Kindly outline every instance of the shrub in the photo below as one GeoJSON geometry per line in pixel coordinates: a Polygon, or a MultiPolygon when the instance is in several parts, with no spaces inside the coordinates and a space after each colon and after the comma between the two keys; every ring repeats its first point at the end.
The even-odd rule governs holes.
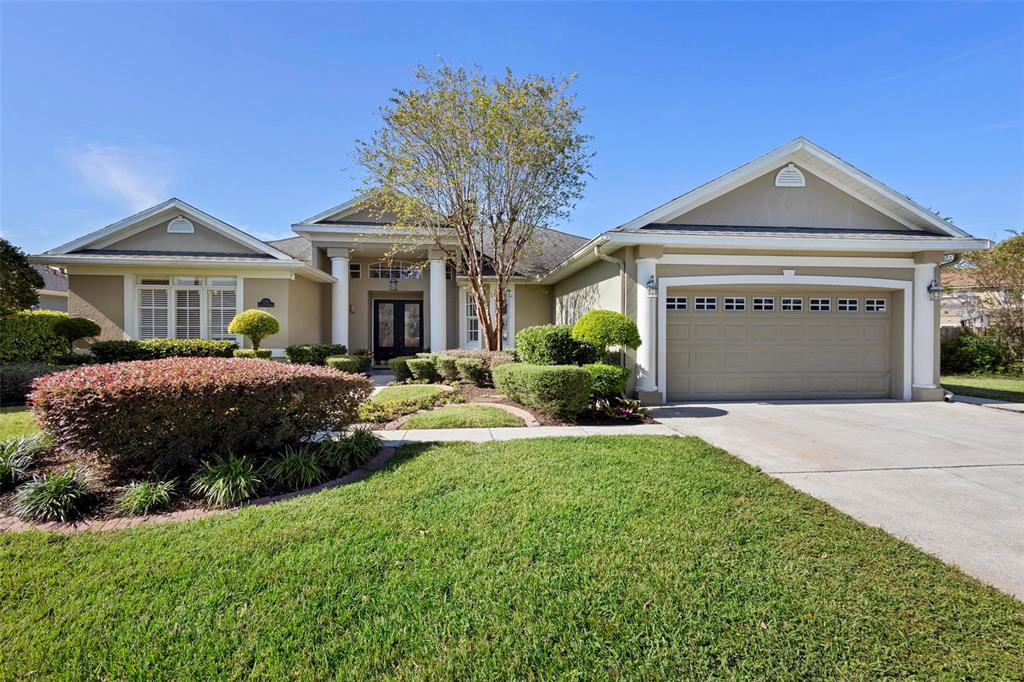
{"type": "Polygon", "coordinates": [[[230,454],[218,457],[211,461],[202,462],[199,471],[194,475],[191,486],[192,492],[203,496],[211,506],[222,508],[235,505],[254,496],[263,484],[262,476],[249,459],[237,456],[230,454]]]}
{"type": "Polygon", "coordinates": [[[343,344],[299,344],[286,347],[285,355],[291,363],[318,365],[325,365],[327,358],[334,356],[343,356],[347,354],[347,347],[343,344]]]}
{"type": "Polygon", "coordinates": [[[359,421],[365,422],[382,423],[391,421],[397,417],[433,407],[442,404],[454,402],[465,402],[460,391],[442,390],[417,398],[384,401],[370,400],[361,405],[358,413],[359,421]]]}
{"type": "Polygon", "coordinates": [[[68,522],[81,516],[94,501],[94,496],[89,488],[85,472],[79,468],[70,467],[62,472],[44,474],[23,485],[16,490],[11,510],[19,518],[30,520],[68,522]]]}
{"type": "Polygon", "coordinates": [[[17,483],[35,463],[39,454],[51,446],[48,437],[40,433],[29,436],[10,438],[0,442],[0,490],[17,483]]]}
{"type": "Polygon", "coordinates": [[[596,362],[599,353],[596,348],[573,338],[572,327],[568,325],[540,325],[522,329],[516,336],[516,352],[523,363],[539,365],[582,365],[596,362]]]}
{"type": "Polygon", "coordinates": [[[90,350],[93,356],[98,362],[105,363],[128,361],[151,360],[173,357],[231,357],[237,345],[234,341],[226,340],[192,339],[155,339],[143,341],[133,340],[99,341],[92,344],[90,350]]]}
{"type": "Polygon", "coordinates": [[[363,370],[364,358],[353,355],[339,355],[326,358],[325,364],[337,370],[352,373],[359,373],[363,370]]]}
{"type": "Polygon", "coordinates": [[[991,335],[978,336],[968,330],[964,330],[956,337],[942,344],[940,364],[942,373],[966,373],[1001,372],[1007,362],[1008,351],[991,335]]]}
{"type": "Polygon", "coordinates": [[[265,338],[279,332],[280,328],[278,321],[272,314],[256,309],[249,309],[235,315],[228,327],[228,333],[243,335],[249,339],[254,349],[258,350],[260,342],[265,338]]]}
{"type": "Polygon", "coordinates": [[[412,378],[412,374],[407,362],[411,359],[416,359],[412,356],[404,356],[391,359],[387,361],[388,366],[395,375],[397,381],[405,381],[412,378]]]}
{"type": "Polygon", "coordinates": [[[297,490],[309,487],[323,480],[326,475],[320,456],[319,447],[307,444],[295,447],[287,446],[267,464],[267,473],[271,479],[287,486],[289,490],[297,490]]]}
{"type": "Polygon", "coordinates": [[[148,477],[155,468],[194,467],[196,454],[222,454],[230,451],[275,450],[285,443],[305,439],[324,429],[343,429],[372,391],[372,382],[366,377],[341,373],[328,368],[223,358],[173,358],[161,360],[85,366],[40,378],[29,400],[36,415],[57,446],[71,451],[87,451],[111,466],[111,473],[119,478],[138,472],[148,477]]]}
{"type": "Polygon", "coordinates": [[[272,359],[272,352],[268,349],[237,349],[233,351],[233,357],[237,358],[258,359],[272,359]]]}
{"type": "Polygon", "coordinates": [[[460,358],[456,360],[456,367],[461,378],[466,381],[474,384],[478,386],[486,386],[490,378],[487,366],[482,360],[474,358],[460,358]]]}
{"type": "Polygon", "coordinates": [[[618,312],[607,310],[591,310],[582,316],[572,328],[572,337],[580,342],[596,348],[606,358],[609,347],[616,347],[634,349],[638,348],[641,342],[639,332],[636,323],[626,315],[618,312]]]}
{"type": "Polygon", "coordinates": [[[322,460],[331,466],[336,467],[341,473],[347,473],[363,465],[375,456],[382,441],[372,430],[366,427],[355,427],[346,434],[336,439],[327,439],[320,442],[322,460]]]}
{"type": "Polygon", "coordinates": [[[583,366],[590,374],[592,383],[591,390],[591,395],[594,400],[608,400],[622,395],[625,391],[630,372],[627,368],[603,363],[596,363],[583,366]]]}
{"type": "Polygon", "coordinates": [[[414,379],[434,383],[438,381],[439,377],[433,357],[418,357],[407,361],[407,366],[414,379]]]}
{"type": "Polygon", "coordinates": [[[94,321],[88,318],[82,317],[66,317],[58,320],[54,326],[54,332],[66,342],[69,352],[72,348],[76,340],[98,336],[102,331],[100,326],[94,321]]]}
{"type": "Polygon", "coordinates": [[[168,507],[176,492],[177,482],[173,480],[149,481],[133,482],[126,487],[119,498],[117,505],[120,510],[132,515],[143,515],[162,510],[168,507]]]}
{"type": "Polygon", "coordinates": [[[34,310],[19,312],[0,321],[0,364],[43,363],[54,365],[67,350],[67,345],[64,339],[56,333],[55,327],[58,322],[68,317],[66,313],[57,311],[34,310]]]}
{"type": "Polygon", "coordinates": [[[487,365],[488,369],[504,364],[516,361],[516,357],[513,351],[492,351],[477,349],[452,349],[444,352],[445,356],[456,358],[469,358],[478,359],[482,361],[487,365]]]}
{"type": "Polygon", "coordinates": [[[446,381],[451,382],[459,381],[460,377],[456,364],[457,358],[449,355],[439,355],[435,361],[435,366],[441,378],[446,381]]]}
{"type": "Polygon", "coordinates": [[[501,366],[494,370],[493,375],[496,387],[510,398],[547,414],[573,416],[586,410],[590,404],[591,384],[591,374],[582,367],[563,365],[535,365],[515,363],[501,366]]]}
{"type": "Polygon", "coordinates": [[[27,364],[0,365],[0,405],[20,405],[24,403],[35,379],[50,373],[62,371],[69,367],[62,365],[38,364],[27,364]]]}

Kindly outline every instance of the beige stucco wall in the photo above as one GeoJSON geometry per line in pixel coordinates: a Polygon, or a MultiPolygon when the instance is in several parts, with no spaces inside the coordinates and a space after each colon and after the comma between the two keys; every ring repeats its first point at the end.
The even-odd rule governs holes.
{"type": "Polygon", "coordinates": [[[69,274],[69,287],[68,308],[69,315],[89,318],[97,322],[101,328],[100,340],[124,340],[124,277],[120,275],[69,274]]]}
{"type": "Polygon", "coordinates": [[[106,250],[137,250],[236,253],[258,253],[252,249],[240,243],[191,220],[195,228],[195,232],[191,234],[173,234],[166,231],[171,218],[161,223],[105,247],[106,250]]]}
{"type": "Polygon", "coordinates": [[[39,294],[37,308],[42,310],[67,311],[68,307],[68,297],[45,294],[39,294]]]}
{"type": "MultiPolygon", "coordinates": [[[[560,281],[553,285],[554,308],[553,317],[555,323],[563,324],[572,323],[586,312],[593,309],[604,309],[621,311],[621,295],[618,265],[605,261],[598,261],[560,281]]],[[[621,250],[612,255],[619,258],[623,255],[621,250]]]]}
{"type": "Polygon", "coordinates": [[[807,185],[802,188],[776,188],[773,183],[780,166],[750,182],[668,222],[686,225],[722,225],[788,227],[817,227],[904,230],[906,227],[802,168],[807,185]]]}
{"type": "Polygon", "coordinates": [[[289,282],[289,301],[288,305],[289,321],[288,337],[290,344],[320,343],[323,341],[321,321],[322,307],[320,298],[322,289],[321,284],[302,277],[297,277],[289,282]]]}
{"type": "MultiPolygon", "coordinates": [[[[261,347],[273,349],[282,349],[290,344],[289,324],[290,320],[290,295],[289,286],[292,282],[287,279],[277,279],[245,277],[243,296],[244,304],[242,310],[259,309],[269,313],[278,320],[280,328],[278,333],[266,338],[261,341],[261,347]],[[269,298],[274,304],[274,308],[258,308],[257,303],[263,298],[269,298]]],[[[244,344],[247,348],[250,344],[247,339],[244,344]]]]}
{"type": "Polygon", "coordinates": [[[554,308],[552,288],[547,286],[515,284],[514,307],[514,322],[515,332],[528,327],[553,323],[554,317],[554,308]]]}

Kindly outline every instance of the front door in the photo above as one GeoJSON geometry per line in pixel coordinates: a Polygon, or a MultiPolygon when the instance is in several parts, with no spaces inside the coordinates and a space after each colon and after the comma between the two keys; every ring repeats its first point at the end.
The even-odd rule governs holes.
{"type": "Polygon", "coordinates": [[[383,363],[395,357],[412,355],[423,350],[423,338],[422,301],[412,300],[379,300],[374,302],[374,358],[376,363],[383,363]]]}

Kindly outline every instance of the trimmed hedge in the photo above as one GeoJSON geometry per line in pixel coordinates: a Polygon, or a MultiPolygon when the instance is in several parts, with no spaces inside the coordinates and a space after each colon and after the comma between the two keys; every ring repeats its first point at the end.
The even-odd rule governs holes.
{"type": "Polygon", "coordinates": [[[456,367],[461,378],[463,380],[481,387],[486,386],[491,380],[491,375],[484,361],[476,358],[460,358],[456,360],[456,367]]]}
{"type": "Polygon", "coordinates": [[[582,367],[563,365],[536,365],[516,363],[499,366],[492,372],[496,388],[510,398],[547,414],[571,417],[587,410],[590,405],[590,400],[592,381],[590,373],[582,367]]]}
{"type": "Polygon", "coordinates": [[[439,355],[435,361],[435,365],[439,374],[444,381],[453,382],[460,380],[460,375],[456,365],[457,359],[449,355],[439,355]]]}
{"type": "Polygon", "coordinates": [[[235,341],[202,339],[155,339],[151,340],[115,340],[94,342],[90,347],[92,355],[98,362],[105,363],[162,359],[174,357],[217,357],[230,358],[238,347],[235,341]]]}
{"type": "Polygon", "coordinates": [[[326,358],[325,364],[330,367],[342,371],[352,373],[361,373],[363,368],[364,358],[356,355],[337,355],[326,358]]]}
{"type": "Polygon", "coordinates": [[[416,359],[415,356],[402,356],[388,360],[387,364],[395,376],[397,381],[405,381],[412,378],[412,373],[407,363],[409,360],[416,359]]]}
{"type": "Polygon", "coordinates": [[[21,405],[25,403],[32,386],[32,382],[37,378],[51,373],[66,370],[71,366],[36,363],[25,363],[27,364],[0,365],[0,405],[21,405]]]}
{"type": "Polygon", "coordinates": [[[246,348],[244,349],[237,349],[233,351],[233,357],[237,358],[260,359],[268,360],[272,358],[272,351],[269,349],[258,349],[246,348]]]}
{"type": "Polygon", "coordinates": [[[516,352],[521,362],[538,365],[583,365],[595,362],[600,354],[598,348],[574,339],[571,325],[538,325],[520,330],[516,336],[516,352]]]}
{"type": "Polygon", "coordinates": [[[345,356],[348,348],[343,344],[297,344],[286,347],[285,355],[290,362],[294,363],[316,365],[325,365],[328,357],[337,356],[345,356]]]}
{"type": "Polygon", "coordinates": [[[408,368],[414,379],[434,383],[438,381],[439,377],[433,357],[418,357],[407,361],[408,368]]]}
{"type": "Polygon", "coordinates": [[[13,315],[0,319],[0,364],[43,363],[52,364],[58,361],[68,350],[67,342],[54,329],[59,321],[68,319],[67,313],[57,311],[33,310],[19,312],[13,315]]]}
{"type": "Polygon", "coordinates": [[[630,370],[620,366],[602,363],[595,363],[583,366],[591,375],[592,382],[591,395],[596,400],[608,400],[622,395],[625,391],[627,382],[630,375],[630,370]]]}
{"type": "Polygon", "coordinates": [[[85,366],[39,378],[29,399],[32,409],[57,446],[67,451],[87,452],[105,466],[108,476],[121,480],[140,475],[144,478],[185,468],[191,470],[202,460],[221,453],[271,450],[328,429],[342,429],[352,420],[360,403],[369,398],[373,383],[366,377],[342,373],[328,368],[228,358],[172,358],[160,360],[85,366]]]}

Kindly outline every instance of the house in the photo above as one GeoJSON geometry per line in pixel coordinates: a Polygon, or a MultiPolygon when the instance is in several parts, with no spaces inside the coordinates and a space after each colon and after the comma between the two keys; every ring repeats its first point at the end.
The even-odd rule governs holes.
{"type": "Polygon", "coordinates": [[[35,308],[43,310],[68,311],[68,282],[67,275],[59,269],[34,263],[32,267],[39,273],[43,280],[43,287],[36,290],[38,295],[38,303],[35,308]]]}
{"type": "Polygon", "coordinates": [[[977,283],[968,268],[947,268],[942,271],[941,284],[943,288],[943,296],[941,305],[940,326],[943,338],[955,336],[961,329],[966,328],[981,334],[989,326],[990,320],[987,312],[995,301],[996,294],[977,283]]]}
{"type": "MultiPolygon", "coordinates": [[[[946,255],[989,246],[804,138],[799,138],[590,240],[543,229],[509,292],[506,344],[514,345],[514,331],[543,322],[569,323],[593,307],[622,311],[636,320],[644,343],[625,359],[636,370],[633,388],[647,404],[679,400],[841,398],[942,399],[938,381],[939,271],[946,255]]],[[[481,340],[475,306],[463,279],[430,244],[404,244],[402,254],[389,254],[395,241],[386,224],[351,200],[292,225],[295,238],[263,242],[178,199],[173,199],[33,258],[34,262],[68,268],[70,312],[99,320],[106,338],[200,337],[230,338],[225,326],[237,310],[260,307],[280,320],[281,331],[262,343],[279,354],[287,344],[328,341],[372,349],[377,361],[427,348],[480,347],[481,340]]]]}

